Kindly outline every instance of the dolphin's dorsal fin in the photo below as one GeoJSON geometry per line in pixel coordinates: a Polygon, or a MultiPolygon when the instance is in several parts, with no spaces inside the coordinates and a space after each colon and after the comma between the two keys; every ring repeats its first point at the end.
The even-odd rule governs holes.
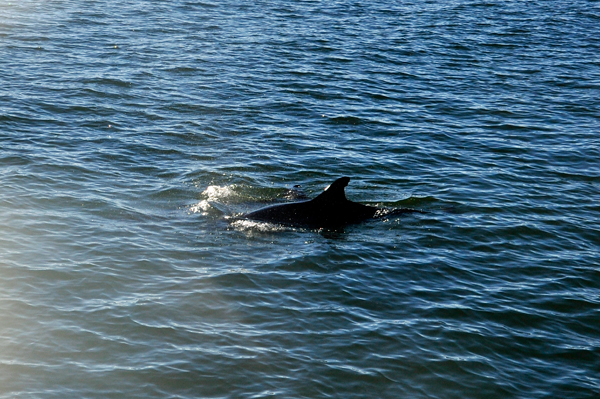
{"type": "Polygon", "coordinates": [[[343,202],[347,201],[345,194],[345,187],[349,184],[350,178],[348,177],[341,177],[335,181],[325,189],[325,191],[312,200],[315,201],[339,202],[343,202]]]}

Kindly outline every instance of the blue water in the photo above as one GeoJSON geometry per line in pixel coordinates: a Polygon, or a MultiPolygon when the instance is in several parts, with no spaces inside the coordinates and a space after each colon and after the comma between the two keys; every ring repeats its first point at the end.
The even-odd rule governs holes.
{"type": "Polygon", "coordinates": [[[598,398],[600,393],[600,5],[595,1],[290,1],[113,1],[25,0],[0,3],[0,398],[598,398]],[[412,207],[429,212],[368,222],[334,231],[231,222],[238,213],[285,201],[294,185],[311,198],[339,176],[351,176],[346,195],[353,201],[388,207],[412,207]]]}

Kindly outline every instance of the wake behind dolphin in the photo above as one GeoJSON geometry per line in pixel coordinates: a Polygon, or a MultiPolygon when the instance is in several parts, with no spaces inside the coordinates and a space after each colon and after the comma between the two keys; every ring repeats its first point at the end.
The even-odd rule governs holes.
{"type": "Polygon", "coordinates": [[[293,226],[298,226],[314,228],[337,228],[371,219],[407,213],[426,213],[419,210],[406,208],[392,209],[369,206],[350,201],[345,197],[345,188],[350,181],[350,177],[341,177],[333,182],[325,191],[312,200],[271,206],[243,215],[243,219],[293,226]]]}

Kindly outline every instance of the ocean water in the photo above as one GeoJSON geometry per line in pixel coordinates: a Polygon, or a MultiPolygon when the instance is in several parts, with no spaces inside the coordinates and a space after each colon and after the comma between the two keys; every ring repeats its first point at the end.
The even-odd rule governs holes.
{"type": "Polygon", "coordinates": [[[0,0],[0,398],[600,398],[600,3],[595,1],[518,1],[470,0],[431,1],[281,0],[270,1],[0,0]],[[333,231],[231,222],[240,213],[288,200],[295,191],[312,198],[339,176],[351,176],[346,196],[356,202],[391,207],[414,207],[428,212],[372,221],[333,231]]]}

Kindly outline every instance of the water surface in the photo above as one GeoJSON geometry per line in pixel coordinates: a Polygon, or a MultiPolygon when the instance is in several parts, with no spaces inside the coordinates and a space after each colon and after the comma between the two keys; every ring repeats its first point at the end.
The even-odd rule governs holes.
{"type": "Polygon", "coordinates": [[[0,398],[558,398],[591,398],[600,396],[600,55],[600,6],[594,1],[276,1],[53,1],[0,2],[0,398]],[[418,208],[426,212],[327,231],[230,224],[228,217],[275,202],[282,202],[295,184],[310,198],[344,174],[351,177],[347,197],[366,204],[418,208]]]}

